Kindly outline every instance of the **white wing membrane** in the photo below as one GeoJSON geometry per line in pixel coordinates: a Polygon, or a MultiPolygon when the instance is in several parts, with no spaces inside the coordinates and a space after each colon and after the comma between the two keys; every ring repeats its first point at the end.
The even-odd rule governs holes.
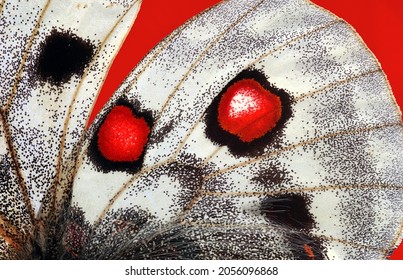
{"type": "Polygon", "coordinates": [[[18,5],[16,2],[4,1],[0,9],[1,13],[0,23],[1,37],[0,45],[2,50],[2,55],[1,59],[2,63],[2,71],[0,72],[1,96],[1,103],[2,107],[6,106],[16,84],[16,78],[22,67],[21,64],[25,62],[27,53],[32,47],[32,35],[36,33],[37,25],[47,1],[26,1],[22,4],[18,5]],[[24,16],[18,16],[17,10],[24,16]]]}

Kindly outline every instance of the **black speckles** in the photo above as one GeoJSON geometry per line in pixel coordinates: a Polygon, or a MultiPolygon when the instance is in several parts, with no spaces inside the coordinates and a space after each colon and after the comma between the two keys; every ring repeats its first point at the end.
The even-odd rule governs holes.
{"type": "Polygon", "coordinates": [[[187,165],[183,165],[178,163],[173,163],[164,168],[165,173],[173,178],[173,179],[178,181],[180,186],[181,190],[177,198],[177,204],[182,208],[186,206],[196,195],[197,192],[201,187],[203,181],[202,176],[202,171],[198,168],[194,166],[187,165]]]}
{"type": "Polygon", "coordinates": [[[133,247],[129,246],[123,249],[119,254],[119,259],[138,259],[165,260],[200,259],[200,249],[197,243],[190,239],[185,237],[181,228],[174,228],[166,231],[156,233],[150,239],[136,243],[133,247]]]}
{"type": "Polygon", "coordinates": [[[146,226],[147,222],[151,219],[151,215],[145,211],[141,210],[134,206],[133,208],[125,210],[111,211],[107,214],[101,225],[100,229],[96,230],[98,235],[103,235],[109,238],[117,240],[123,240],[135,236],[142,228],[146,226]]]}
{"type": "Polygon", "coordinates": [[[28,231],[31,222],[29,215],[29,210],[25,203],[23,194],[22,194],[20,189],[18,188],[17,181],[14,170],[14,165],[10,159],[6,156],[0,154],[0,211],[2,218],[9,221],[11,225],[21,228],[28,231]]]}
{"type": "MultiPolygon", "coordinates": [[[[177,162],[173,162],[166,165],[156,168],[146,175],[142,177],[136,185],[128,192],[128,196],[134,196],[138,195],[138,192],[146,193],[150,196],[154,196],[159,200],[165,200],[164,204],[169,206],[162,209],[161,210],[165,215],[171,217],[184,209],[195,197],[199,189],[201,189],[203,181],[203,171],[197,167],[177,162]]],[[[155,209],[150,214],[152,215],[158,215],[160,210],[155,209]]]]}
{"type": "Polygon", "coordinates": [[[176,121],[175,120],[171,120],[157,131],[150,139],[149,141],[149,145],[152,145],[163,142],[165,138],[173,129],[175,125],[177,125],[176,121]]]}
{"type": "Polygon", "coordinates": [[[262,186],[268,190],[272,190],[275,188],[284,187],[284,185],[289,184],[292,180],[291,171],[287,170],[287,168],[281,165],[281,164],[277,159],[266,164],[264,168],[261,168],[257,175],[250,180],[262,186]]]}
{"type": "MultiPolygon", "coordinates": [[[[401,211],[401,206],[390,204],[388,201],[395,199],[402,201],[402,196],[398,194],[398,188],[386,188],[382,190],[367,188],[348,189],[344,192],[340,194],[340,202],[337,209],[341,214],[339,220],[341,227],[341,232],[348,240],[358,244],[364,244],[370,247],[377,248],[380,250],[391,249],[384,244],[391,244],[386,240],[391,240],[396,233],[394,229],[400,224],[399,215],[399,211],[401,211]],[[382,231],[378,231],[377,227],[369,225],[382,224],[382,231]]],[[[346,251],[352,254],[354,249],[346,247],[346,251]]]]}
{"type": "Polygon", "coordinates": [[[40,46],[40,52],[36,64],[36,72],[41,81],[45,81],[58,86],[69,81],[73,75],[81,76],[90,62],[95,52],[95,47],[89,40],[85,40],[81,38],[69,31],[60,31],[53,29],[40,46]]]}
{"type": "Polygon", "coordinates": [[[1,189],[8,187],[8,184],[11,180],[11,163],[8,158],[2,155],[0,158],[0,178],[2,179],[0,182],[0,186],[3,188],[1,189]]]}
{"type": "Polygon", "coordinates": [[[265,218],[270,221],[285,226],[291,227],[297,229],[310,229],[313,227],[314,221],[312,216],[309,212],[308,207],[309,202],[307,198],[303,196],[295,194],[285,194],[277,196],[270,197],[266,197],[261,204],[261,211],[265,218]]]}
{"type": "Polygon", "coordinates": [[[195,222],[203,220],[206,222],[221,224],[228,223],[231,221],[235,221],[238,217],[239,211],[236,204],[232,200],[227,198],[223,198],[211,197],[207,196],[197,201],[188,212],[187,220],[191,222],[195,222]]]}
{"type": "Polygon", "coordinates": [[[188,235],[198,240],[203,254],[203,259],[241,259],[245,260],[258,259],[266,260],[271,259],[291,259],[292,257],[287,247],[287,245],[283,237],[269,228],[249,226],[237,227],[214,225],[208,227],[192,228],[188,235]]]}
{"type": "Polygon", "coordinates": [[[86,221],[84,217],[84,213],[81,208],[71,207],[69,214],[69,219],[66,224],[65,229],[65,233],[63,237],[63,252],[62,254],[63,258],[75,258],[82,253],[87,242],[90,234],[91,225],[86,221]]]}
{"type": "Polygon", "coordinates": [[[252,70],[248,69],[241,72],[232,80],[226,86],[215,98],[211,104],[207,109],[205,120],[206,124],[206,135],[211,141],[220,145],[226,145],[235,156],[255,156],[260,154],[263,152],[264,148],[270,145],[274,147],[278,146],[278,140],[281,133],[282,129],[289,118],[293,115],[291,110],[292,100],[289,94],[283,90],[276,88],[268,82],[268,79],[260,72],[256,70],[252,70]],[[218,119],[218,108],[221,98],[230,86],[243,79],[252,79],[256,81],[265,89],[278,96],[280,99],[282,107],[282,111],[281,116],[275,127],[265,135],[250,142],[243,142],[236,136],[225,131],[220,125],[218,119]]]}

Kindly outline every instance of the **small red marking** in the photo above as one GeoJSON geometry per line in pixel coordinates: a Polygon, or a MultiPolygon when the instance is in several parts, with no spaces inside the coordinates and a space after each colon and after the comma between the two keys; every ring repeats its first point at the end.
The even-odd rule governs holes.
{"type": "Polygon", "coordinates": [[[230,86],[227,91],[223,94],[218,107],[218,120],[221,127],[226,131],[237,136],[242,142],[250,142],[265,135],[275,127],[281,117],[282,111],[281,101],[279,97],[262,87],[261,84],[253,79],[245,79],[237,82],[230,86]]]}
{"type": "Polygon", "coordinates": [[[114,107],[107,116],[104,122],[101,126],[98,133],[98,146],[101,153],[107,160],[118,162],[132,162],[138,160],[141,155],[148,140],[150,129],[144,118],[135,116],[130,108],[120,105],[114,107]]]}
{"type": "Polygon", "coordinates": [[[312,249],[308,244],[304,244],[304,250],[310,259],[315,259],[315,256],[312,249]]]}

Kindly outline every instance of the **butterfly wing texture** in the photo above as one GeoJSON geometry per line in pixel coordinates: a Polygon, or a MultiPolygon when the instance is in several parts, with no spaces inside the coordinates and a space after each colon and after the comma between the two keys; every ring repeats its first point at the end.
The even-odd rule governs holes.
{"type": "Polygon", "coordinates": [[[108,103],[84,136],[84,131],[90,110],[103,82],[109,66],[138,11],[140,1],[25,1],[17,3],[4,0],[0,2],[1,85],[0,144],[0,258],[172,259],[377,259],[387,257],[401,240],[403,219],[403,144],[401,114],[380,65],[353,29],[344,21],[306,0],[258,0],[224,1],[190,20],[156,46],[132,72],[108,103]]]}
{"type": "Polygon", "coordinates": [[[2,258],[23,258],[33,254],[35,247],[44,248],[51,227],[50,223],[55,223],[62,211],[65,202],[68,198],[71,170],[74,166],[77,151],[94,100],[100,89],[110,65],[137,14],[141,1],[44,1],[0,1],[0,38],[1,60],[0,85],[1,90],[0,151],[1,176],[0,181],[0,254],[2,258]],[[33,245],[39,239],[41,244],[33,245]]]}
{"type": "Polygon", "coordinates": [[[400,241],[403,213],[403,144],[401,114],[378,62],[353,29],[344,21],[306,0],[242,0],[238,1],[224,1],[187,22],[153,49],[124,82],[96,119],[85,140],[74,172],[72,199],[63,241],[67,257],[77,258],[206,259],[384,259],[400,241]]]}

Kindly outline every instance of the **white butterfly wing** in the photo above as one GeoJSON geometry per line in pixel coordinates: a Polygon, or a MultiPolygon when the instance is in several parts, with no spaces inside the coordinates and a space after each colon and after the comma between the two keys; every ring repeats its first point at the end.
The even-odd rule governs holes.
{"type": "MultiPolygon", "coordinates": [[[[154,49],[126,80],[95,122],[84,145],[74,180],[71,212],[65,235],[66,250],[72,257],[87,258],[250,258],[384,258],[397,243],[403,215],[402,138],[401,115],[379,64],[350,27],[340,19],[304,0],[281,1],[225,1],[188,22],[154,49]],[[217,112],[224,94],[236,83],[250,78],[281,98],[282,115],[275,128],[264,136],[247,143],[223,131],[217,112]],[[136,118],[143,119],[151,130],[145,148],[136,160],[125,162],[107,158],[99,139],[103,137],[100,131],[109,125],[123,107],[136,118]]],[[[254,134],[253,124],[247,130],[254,134]]]]}
{"type": "Polygon", "coordinates": [[[6,135],[9,131],[4,125],[6,116],[3,108],[7,106],[8,100],[14,86],[17,73],[24,56],[24,50],[28,44],[30,35],[35,28],[35,24],[27,24],[30,22],[34,23],[39,16],[40,12],[44,5],[44,1],[40,2],[27,1],[25,4],[26,11],[30,11],[26,17],[19,17],[14,14],[15,4],[11,3],[6,3],[3,1],[0,7],[1,16],[0,20],[1,36],[0,44],[2,51],[1,61],[2,65],[0,74],[1,94],[1,99],[0,144],[1,167],[0,218],[1,222],[0,239],[0,250],[2,253],[2,258],[11,258],[19,256],[16,251],[22,250],[21,246],[24,242],[23,238],[27,238],[28,233],[33,230],[32,218],[32,212],[26,205],[30,205],[28,198],[28,190],[21,187],[18,179],[17,170],[12,159],[13,157],[10,150],[6,135]]]}
{"type": "MultiPolygon", "coordinates": [[[[138,12],[140,1],[49,1],[2,1],[0,9],[0,41],[2,53],[0,78],[1,92],[1,123],[0,146],[2,169],[5,175],[1,180],[2,187],[0,193],[1,242],[7,247],[12,243],[16,252],[23,243],[30,244],[37,234],[60,213],[62,205],[68,197],[72,170],[74,166],[78,143],[82,140],[82,136],[90,110],[108,71],[110,65],[138,12]],[[10,230],[17,236],[10,238],[10,230]]],[[[20,257],[26,254],[20,252],[20,257]]]]}

